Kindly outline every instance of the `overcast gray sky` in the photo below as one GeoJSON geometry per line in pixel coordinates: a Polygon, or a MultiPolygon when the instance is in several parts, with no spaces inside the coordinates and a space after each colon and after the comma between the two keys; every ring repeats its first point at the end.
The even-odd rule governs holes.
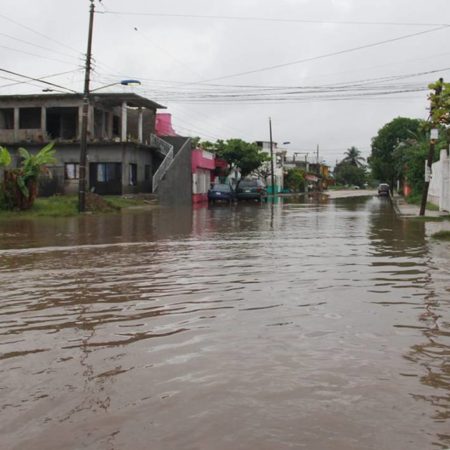
{"type": "MultiPolygon", "coordinates": [[[[315,152],[316,145],[320,146],[321,158],[333,165],[351,145],[358,147],[366,158],[370,154],[370,140],[384,124],[398,116],[427,118],[427,84],[441,77],[450,78],[450,28],[442,26],[450,22],[450,3],[446,0],[243,0],[212,1],[208,0],[167,0],[163,2],[140,0],[96,0],[93,50],[95,65],[92,83],[93,88],[131,77],[141,80],[142,86],[133,90],[168,107],[178,134],[195,135],[210,140],[238,137],[249,141],[269,139],[268,118],[272,117],[274,140],[279,142],[290,141],[289,152],[315,152]]],[[[0,68],[35,77],[70,72],[46,80],[79,91],[83,88],[83,56],[86,50],[89,0],[3,0],[0,15],[0,68]]],[[[39,93],[44,88],[37,83],[15,84],[19,77],[0,72],[0,94],[39,93]]]]}

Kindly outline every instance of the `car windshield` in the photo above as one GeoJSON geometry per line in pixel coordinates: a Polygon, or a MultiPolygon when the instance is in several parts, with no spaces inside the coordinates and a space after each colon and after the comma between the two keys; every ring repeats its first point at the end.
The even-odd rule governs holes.
{"type": "Polygon", "coordinates": [[[217,184],[213,186],[211,190],[219,192],[230,192],[231,190],[230,186],[226,184],[217,184]]]}
{"type": "Polygon", "coordinates": [[[257,187],[258,185],[257,180],[244,180],[240,182],[239,185],[240,188],[248,188],[257,187]]]}
{"type": "Polygon", "coordinates": [[[380,184],[378,188],[381,189],[387,189],[387,190],[389,189],[389,185],[387,184],[380,184]]]}

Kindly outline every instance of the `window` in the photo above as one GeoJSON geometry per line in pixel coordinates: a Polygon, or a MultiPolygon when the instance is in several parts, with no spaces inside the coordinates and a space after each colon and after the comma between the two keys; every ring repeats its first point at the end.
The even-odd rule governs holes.
{"type": "Polygon", "coordinates": [[[151,166],[149,165],[145,165],[144,172],[144,177],[145,181],[150,181],[151,177],[151,166]]]}
{"type": "Polygon", "coordinates": [[[3,108],[1,109],[0,110],[0,129],[13,129],[14,127],[14,112],[13,108],[3,108]]]}
{"type": "Polygon", "coordinates": [[[41,129],[41,108],[33,108],[20,108],[19,113],[19,129],[41,129]]]}
{"type": "Polygon", "coordinates": [[[117,163],[96,163],[96,181],[105,183],[113,181],[120,180],[121,176],[121,165],[117,163]]]}
{"type": "Polygon", "coordinates": [[[72,180],[79,179],[79,164],[77,163],[66,163],[65,166],[65,179],[68,180],[72,180]]]}
{"type": "Polygon", "coordinates": [[[130,163],[129,166],[129,184],[130,186],[134,186],[137,185],[137,164],[130,163]]]}
{"type": "Polygon", "coordinates": [[[113,136],[120,136],[120,120],[118,116],[114,115],[113,118],[113,128],[112,133],[113,131],[113,136]]]}

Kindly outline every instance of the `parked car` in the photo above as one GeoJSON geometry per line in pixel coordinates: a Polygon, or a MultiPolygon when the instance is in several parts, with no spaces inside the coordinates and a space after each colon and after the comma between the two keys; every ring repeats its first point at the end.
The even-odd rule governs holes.
{"type": "Polygon", "coordinates": [[[224,201],[228,203],[232,203],[235,198],[235,192],[229,184],[214,184],[208,191],[208,202],[224,201]]]}
{"type": "Polygon", "coordinates": [[[383,183],[378,185],[378,195],[381,196],[389,196],[390,194],[390,188],[389,184],[383,183]]]}
{"type": "Polygon", "coordinates": [[[237,186],[236,192],[236,196],[238,200],[254,200],[261,201],[267,194],[266,186],[261,180],[257,179],[244,179],[239,182],[237,186]]]}

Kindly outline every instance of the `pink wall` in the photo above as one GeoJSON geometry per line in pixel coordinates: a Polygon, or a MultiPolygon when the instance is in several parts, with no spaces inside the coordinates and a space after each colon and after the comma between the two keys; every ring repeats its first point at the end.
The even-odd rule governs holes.
{"type": "Polygon", "coordinates": [[[177,135],[172,126],[172,118],[170,113],[157,113],[156,116],[155,131],[158,136],[177,136],[177,135]]]}
{"type": "Polygon", "coordinates": [[[192,172],[195,172],[197,168],[213,170],[215,169],[215,159],[213,154],[205,151],[201,149],[196,149],[192,151],[192,172]]]}

